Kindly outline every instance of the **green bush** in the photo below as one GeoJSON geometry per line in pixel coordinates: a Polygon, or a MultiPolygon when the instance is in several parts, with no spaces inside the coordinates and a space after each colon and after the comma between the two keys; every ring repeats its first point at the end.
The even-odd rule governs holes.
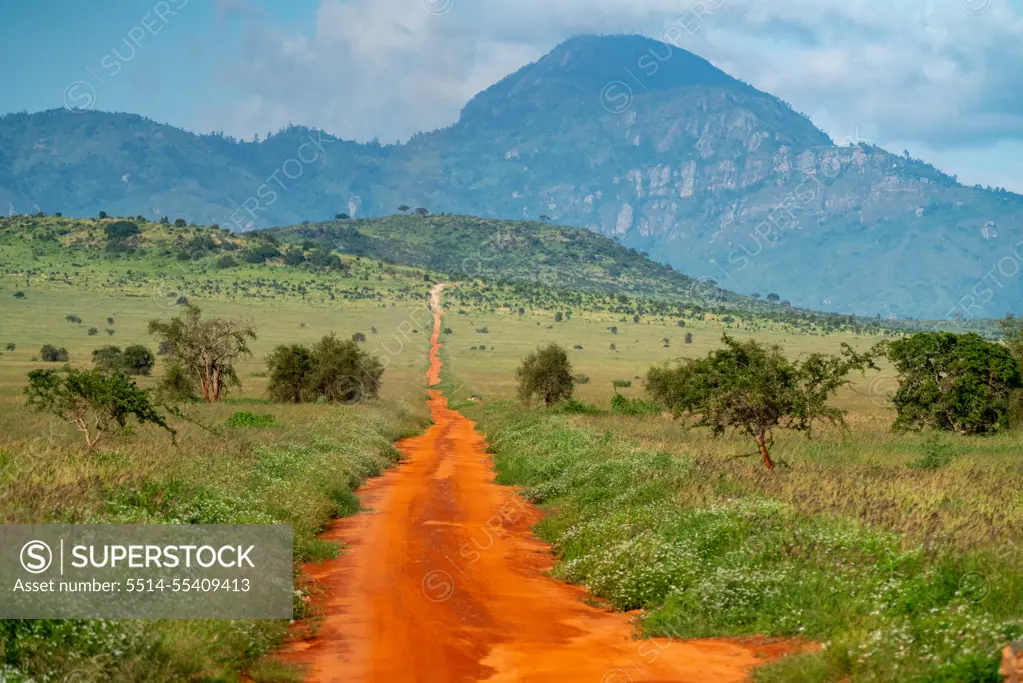
{"type": "Polygon", "coordinates": [[[50,344],[46,344],[41,349],[39,358],[45,362],[69,362],[69,355],[66,348],[58,348],[50,344]]]}
{"type": "Polygon", "coordinates": [[[641,417],[659,413],[660,409],[656,404],[651,401],[637,398],[631,399],[621,394],[615,393],[611,402],[611,412],[618,414],[636,417],[641,417]]]}
{"type": "Polygon", "coordinates": [[[227,426],[235,428],[244,427],[270,427],[279,425],[277,418],[271,414],[264,414],[254,413],[247,411],[236,411],[227,421],[227,426]]]}

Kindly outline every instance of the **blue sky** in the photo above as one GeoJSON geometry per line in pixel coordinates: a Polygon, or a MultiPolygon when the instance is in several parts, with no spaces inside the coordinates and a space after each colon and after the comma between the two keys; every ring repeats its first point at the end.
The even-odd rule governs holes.
{"type": "Polygon", "coordinates": [[[0,3],[0,111],[41,110],[94,99],[98,109],[135,112],[194,131],[221,130],[246,139],[294,123],[320,127],[341,137],[390,142],[453,122],[469,97],[576,33],[636,32],[658,38],[687,10],[702,4],[710,9],[703,26],[682,45],[734,75],[791,103],[837,140],[867,140],[897,152],[905,149],[966,181],[1023,191],[1023,20],[1019,0],[539,0],[109,0],[99,2],[38,0],[0,3]]]}

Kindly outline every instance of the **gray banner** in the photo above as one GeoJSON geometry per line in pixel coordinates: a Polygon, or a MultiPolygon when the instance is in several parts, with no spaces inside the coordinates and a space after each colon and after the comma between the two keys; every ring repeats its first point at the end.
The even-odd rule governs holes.
{"type": "Polygon", "coordinates": [[[286,525],[0,525],[0,619],[121,619],[291,619],[293,611],[293,529],[286,525]]]}

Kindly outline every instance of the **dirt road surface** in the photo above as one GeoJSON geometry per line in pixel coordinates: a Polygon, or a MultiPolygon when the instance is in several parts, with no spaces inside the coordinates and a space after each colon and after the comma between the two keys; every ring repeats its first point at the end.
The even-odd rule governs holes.
{"type": "MultiPolygon", "coordinates": [[[[341,558],[307,567],[307,572],[327,587],[322,625],[315,640],[292,643],[283,659],[305,665],[309,682],[377,683],[546,682],[554,683],[736,682],[745,680],[751,668],[785,652],[789,646],[712,640],[684,642],[665,639],[635,640],[629,617],[586,604],[584,589],[562,584],[544,575],[553,563],[548,547],[529,532],[539,513],[516,496],[514,489],[493,484],[494,473],[482,439],[470,421],[452,409],[440,391],[431,388],[428,403],[435,424],[422,435],[398,443],[407,460],[366,485],[359,493],[365,512],[339,521],[323,536],[350,545],[341,558]]],[[[430,294],[436,322],[431,340],[429,386],[439,383],[440,285],[430,294]]]]}

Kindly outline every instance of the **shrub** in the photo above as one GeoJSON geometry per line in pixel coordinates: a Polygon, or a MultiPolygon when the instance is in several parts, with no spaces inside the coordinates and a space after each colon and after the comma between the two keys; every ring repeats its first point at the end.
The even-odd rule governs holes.
{"type": "Polygon", "coordinates": [[[557,411],[569,414],[581,414],[596,415],[604,413],[597,406],[590,404],[583,403],[572,397],[557,407],[557,411]]]}
{"type": "Polygon", "coordinates": [[[614,388],[628,388],[632,386],[632,380],[621,380],[615,379],[617,380],[612,380],[612,384],[614,388]]]}
{"type": "Polygon", "coordinates": [[[120,243],[139,235],[141,232],[137,224],[131,221],[122,220],[110,223],[105,226],[104,230],[108,243],[120,243]]]}
{"type": "Polygon", "coordinates": [[[99,369],[109,372],[118,372],[122,371],[123,365],[123,355],[121,349],[115,346],[106,346],[92,351],[92,363],[99,369]]]}
{"type": "Polygon", "coordinates": [[[693,336],[691,332],[687,332],[685,335],[684,342],[685,344],[689,344],[693,343],[693,336]]]}
{"type": "Polygon", "coordinates": [[[284,260],[285,264],[291,266],[298,266],[305,262],[305,257],[301,250],[295,249],[289,249],[286,254],[284,260]]]}
{"type": "Polygon", "coordinates": [[[897,410],[894,429],[916,430],[926,427],[963,434],[984,434],[1007,428],[1009,424],[1010,400],[1014,392],[1023,386],[1019,365],[1009,349],[999,344],[987,341],[975,333],[961,335],[945,332],[921,332],[905,338],[883,344],[882,348],[899,373],[899,387],[890,400],[897,410]]]}
{"type": "Polygon", "coordinates": [[[201,400],[196,387],[196,383],[185,367],[174,362],[166,368],[164,375],[158,384],[156,393],[158,400],[164,403],[191,403],[201,400]]]}
{"type": "Polygon", "coordinates": [[[229,269],[234,267],[237,265],[237,261],[229,254],[225,254],[220,256],[216,262],[216,266],[221,269],[229,269]]]}
{"type": "Polygon", "coordinates": [[[561,401],[571,398],[574,388],[571,364],[564,349],[556,344],[551,343],[534,351],[525,358],[516,372],[519,386],[518,393],[521,400],[527,403],[534,397],[542,399],[545,406],[550,406],[561,401]]]}
{"type": "Polygon", "coordinates": [[[575,350],[583,350],[583,347],[584,346],[576,344],[578,345],[574,345],[573,348],[575,350]]]}
{"type": "Polygon", "coordinates": [[[587,375],[582,373],[578,373],[573,376],[574,383],[579,384],[588,384],[591,378],[587,375]]]}
{"type": "Polygon", "coordinates": [[[617,414],[640,417],[660,412],[659,407],[653,402],[641,399],[631,399],[621,394],[615,393],[611,402],[611,412],[617,414]]]}
{"type": "Polygon", "coordinates": [[[277,346],[267,359],[267,363],[270,379],[267,390],[270,397],[274,402],[289,403],[300,403],[303,399],[306,389],[307,382],[313,368],[312,353],[305,347],[301,345],[283,346],[277,346]]]}
{"type": "Polygon", "coordinates": [[[268,260],[278,258],[280,254],[279,250],[275,247],[269,244],[263,244],[259,246],[248,250],[245,254],[245,260],[250,263],[255,264],[261,264],[268,260]]]}
{"type": "Polygon", "coordinates": [[[29,384],[24,390],[27,405],[41,412],[49,412],[75,425],[83,433],[89,452],[116,427],[127,433],[130,418],[134,418],[139,425],[154,424],[168,431],[173,438],[175,433],[151,404],[148,393],[138,388],[133,380],[122,374],[110,374],[99,369],[85,370],[66,367],[61,370],[35,370],[29,373],[29,384]]]}
{"type": "Polygon", "coordinates": [[[67,322],[74,324],[81,324],[82,320],[79,316],[73,315],[69,315],[65,318],[67,322]]]}
{"type": "Polygon", "coordinates": [[[69,362],[69,355],[66,348],[58,348],[50,344],[46,344],[41,348],[40,355],[40,359],[45,362],[69,362]]]}
{"type": "Polygon", "coordinates": [[[332,334],[324,337],[310,349],[300,345],[278,346],[267,359],[270,381],[269,392],[273,400],[283,402],[318,401],[349,404],[359,402],[365,397],[377,397],[384,368],[377,358],[364,351],[352,340],[342,341],[332,334]]]}
{"type": "Polygon", "coordinates": [[[182,228],[187,226],[187,224],[186,220],[182,218],[177,218],[174,223],[175,227],[182,228]]]}
{"type": "Polygon", "coordinates": [[[92,327],[93,328],[89,328],[87,332],[88,336],[97,336],[99,332],[98,328],[92,327]]]}
{"type": "Polygon", "coordinates": [[[6,346],[6,350],[12,352],[16,350],[16,344],[14,343],[7,343],[6,346]]]}
{"type": "Polygon", "coordinates": [[[24,299],[26,295],[25,295],[24,291],[19,291],[14,292],[13,296],[18,299],[24,299]]]}
{"type": "Polygon", "coordinates": [[[259,414],[246,411],[239,411],[234,413],[227,421],[227,426],[235,428],[244,427],[270,427],[280,425],[277,419],[274,415],[268,414],[259,414]]]}
{"type": "Polygon", "coordinates": [[[142,376],[150,376],[156,360],[152,352],[145,345],[131,345],[124,350],[122,361],[122,371],[129,375],[142,376]]]}
{"type": "Polygon", "coordinates": [[[359,342],[366,342],[366,335],[361,332],[357,332],[352,335],[352,341],[359,342]]]}

